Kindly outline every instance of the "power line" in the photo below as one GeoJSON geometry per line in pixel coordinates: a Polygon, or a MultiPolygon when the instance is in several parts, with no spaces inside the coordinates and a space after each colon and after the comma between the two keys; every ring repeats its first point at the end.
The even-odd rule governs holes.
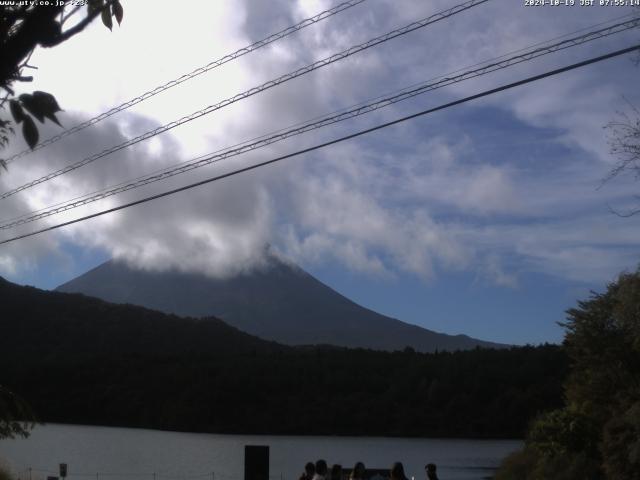
{"type": "Polygon", "coordinates": [[[252,44],[226,55],[175,79],[171,80],[90,119],[45,140],[39,143],[32,149],[26,149],[9,157],[5,162],[9,164],[15,160],[54,143],[70,135],[93,125],[115,114],[131,107],[162,92],[243,56],[279,40],[361,3],[367,0],[349,0],[297,23],[252,44]]]}
{"type": "Polygon", "coordinates": [[[500,56],[504,59],[454,76],[442,75],[438,81],[418,84],[392,95],[379,97],[370,102],[357,105],[351,108],[263,136],[210,154],[127,181],[100,191],[94,192],[35,212],[31,212],[0,223],[0,230],[4,230],[35,221],[57,214],[115,195],[181,174],[235,156],[329,125],[357,117],[425,93],[469,79],[490,73],[552,53],[579,45],[636,27],[640,24],[640,19],[634,19],[571,38],[507,58],[500,56]]]}
{"type": "Polygon", "coordinates": [[[125,204],[35,231],[13,237],[0,241],[0,245],[26,238],[84,221],[181,192],[206,184],[243,173],[287,159],[317,150],[413,119],[503,91],[582,67],[635,51],[640,49],[640,44],[580,62],[498,87],[429,109],[388,122],[348,135],[288,154],[222,174],[181,187],[150,196],[125,204]]]}
{"type": "Polygon", "coordinates": [[[143,134],[128,141],[85,158],[77,162],[6,192],[0,195],[0,199],[5,199],[19,192],[40,184],[64,174],[68,173],[108,155],[133,145],[225,107],[231,104],[249,97],[328,65],[375,46],[445,19],[481,4],[488,2],[490,0],[470,0],[464,3],[455,6],[372,39],[364,43],[354,46],[274,79],[241,93],[188,115],[143,134]]]}
{"type": "MultiPolygon", "coordinates": [[[[499,56],[469,65],[443,75],[431,78],[426,81],[431,81],[443,78],[463,71],[467,69],[480,66],[506,58],[511,55],[529,50],[549,43],[558,40],[564,39],[573,35],[623,19],[637,17],[636,13],[633,12],[622,15],[563,34],[525,47],[510,51],[499,56]]],[[[75,202],[79,200],[126,184],[135,181],[166,171],[168,168],[163,168],[142,176],[122,182],[107,188],[95,191],[53,204],[43,208],[16,216],[8,219],[0,220],[0,224],[10,222],[69,203],[75,202]]],[[[349,110],[359,106],[363,106],[369,102],[375,100],[382,99],[392,94],[409,90],[425,84],[425,81],[415,83],[404,88],[391,92],[387,92],[378,96],[338,110],[333,112],[335,114],[349,110]]],[[[301,122],[274,132],[258,136],[253,138],[216,151],[211,153],[216,153],[243,145],[279,132],[283,132],[290,128],[302,125],[318,119],[326,117],[326,114],[307,121],[301,122]]],[[[196,161],[205,156],[188,161],[191,162],[196,161]]]]}

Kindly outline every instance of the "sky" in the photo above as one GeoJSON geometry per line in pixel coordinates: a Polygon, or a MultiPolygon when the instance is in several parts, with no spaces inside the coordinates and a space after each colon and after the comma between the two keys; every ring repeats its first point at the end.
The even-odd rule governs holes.
{"type": "MultiPolygon", "coordinates": [[[[637,56],[626,55],[473,101],[265,167],[129,209],[0,246],[0,275],[11,281],[50,290],[112,257],[149,270],[179,269],[221,278],[263,267],[264,245],[293,261],[342,294],[373,310],[436,331],[513,344],[560,342],[565,311],[594,291],[602,291],[620,272],[636,270],[639,260],[640,216],[625,218],[615,214],[635,208],[640,184],[627,174],[602,183],[619,159],[610,153],[610,130],[603,127],[639,105],[637,56]]],[[[526,6],[524,1],[493,0],[255,95],[1,201],[0,214],[2,221],[144,175],[500,56],[629,14],[630,8],[607,6],[526,6]]],[[[69,128],[136,96],[339,3],[327,0],[218,1],[192,0],[184,5],[162,0],[126,0],[122,25],[111,32],[98,22],[59,47],[36,50],[31,60],[35,80],[20,91],[44,90],[53,93],[64,110],[58,117],[69,128]]],[[[0,177],[3,192],[337,52],[456,5],[457,1],[367,0],[361,4],[169,90],[74,135],[14,162],[0,177]]],[[[317,144],[520,79],[638,43],[637,28],[421,95],[387,108],[42,220],[0,233],[1,239],[49,226],[317,144]]],[[[26,147],[19,137],[1,154],[9,156],[26,147]]],[[[44,124],[41,139],[60,133],[60,126],[44,124]]]]}

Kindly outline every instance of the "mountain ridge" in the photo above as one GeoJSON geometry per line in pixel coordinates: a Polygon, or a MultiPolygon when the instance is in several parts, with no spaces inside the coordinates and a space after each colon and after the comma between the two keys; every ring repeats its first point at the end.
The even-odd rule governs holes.
{"type": "Polygon", "coordinates": [[[290,348],[254,337],[212,316],[207,318],[184,318],[152,310],[141,306],[113,304],[100,299],[84,295],[42,290],[34,287],[17,285],[0,277],[0,300],[3,305],[3,314],[0,323],[3,334],[0,338],[0,347],[5,353],[18,348],[22,354],[31,354],[39,357],[40,353],[54,350],[73,352],[78,355],[145,354],[181,355],[187,352],[205,354],[215,351],[233,353],[260,350],[280,350],[290,348]]]}
{"type": "Polygon", "coordinates": [[[57,292],[80,293],[114,303],[138,305],[178,316],[199,317],[214,316],[240,330],[263,339],[290,345],[308,345],[319,344],[393,351],[409,347],[422,352],[463,350],[477,347],[502,348],[506,345],[475,339],[463,334],[451,335],[436,332],[383,315],[359,305],[320,281],[294,263],[269,255],[265,267],[224,279],[210,278],[200,274],[171,271],[157,272],[133,269],[123,262],[110,260],[57,287],[57,292]]]}

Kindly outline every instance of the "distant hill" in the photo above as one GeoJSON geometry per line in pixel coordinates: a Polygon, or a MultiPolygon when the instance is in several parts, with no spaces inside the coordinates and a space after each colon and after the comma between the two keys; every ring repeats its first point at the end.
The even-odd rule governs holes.
{"type": "Polygon", "coordinates": [[[81,293],[115,303],[137,305],[181,316],[199,317],[214,316],[243,331],[259,337],[289,345],[308,345],[321,344],[392,351],[411,347],[421,352],[465,350],[477,347],[500,348],[506,346],[472,338],[465,335],[449,335],[435,332],[382,315],[359,305],[338,293],[295,265],[270,255],[267,267],[226,279],[216,279],[197,274],[135,270],[121,262],[109,261],[56,288],[59,292],[81,293]]]}
{"type": "Polygon", "coordinates": [[[137,306],[111,304],[99,299],[77,294],[65,294],[16,285],[0,278],[0,348],[5,354],[11,352],[39,356],[47,352],[68,352],[80,358],[84,355],[144,354],[159,355],[230,353],[252,352],[258,350],[282,350],[286,347],[262,340],[240,331],[218,319],[212,317],[204,319],[181,318],[137,306]]]}

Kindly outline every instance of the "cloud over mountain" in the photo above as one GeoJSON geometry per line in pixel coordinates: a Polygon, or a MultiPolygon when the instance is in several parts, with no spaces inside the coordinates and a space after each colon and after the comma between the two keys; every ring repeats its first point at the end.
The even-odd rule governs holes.
{"type": "MultiPolygon", "coordinates": [[[[638,73],[625,57],[489,98],[273,166],[9,246],[0,252],[0,274],[20,271],[58,250],[58,262],[66,262],[63,245],[97,248],[140,268],[195,271],[223,277],[261,265],[263,246],[268,243],[301,262],[336,260],[349,269],[386,277],[409,274],[421,279],[435,279],[440,272],[469,271],[497,285],[515,288],[520,272],[535,271],[571,280],[607,278],[636,261],[638,227],[610,215],[607,204],[623,205],[637,186],[630,182],[595,190],[612,163],[601,126],[625,103],[620,94],[638,95],[628,87],[638,73]],[[600,259],[586,266],[585,257],[600,259]]],[[[8,218],[162,168],[310,118],[603,20],[603,9],[528,9],[510,2],[494,1],[233,105],[5,201],[1,217],[8,218]]],[[[111,35],[98,28],[90,29],[85,37],[33,58],[41,68],[33,87],[54,91],[65,108],[66,127],[144,90],[334,4],[318,2],[275,2],[267,10],[250,2],[206,6],[195,19],[177,21],[175,8],[158,9],[154,22],[147,22],[148,5],[130,5],[122,30],[111,35]],[[71,88],[58,71],[77,71],[77,58],[86,47],[90,43],[105,53],[99,58],[90,55],[78,75],[90,86],[106,78],[114,81],[95,92],[71,88]]],[[[388,0],[372,0],[276,44],[223,67],[16,163],[0,179],[3,191],[300,66],[451,5],[447,2],[408,2],[400,7],[388,0]]],[[[629,36],[623,35],[435,92],[349,123],[299,137],[250,154],[52,218],[43,224],[65,220],[307,146],[411,112],[621,46],[629,36]]]]}

